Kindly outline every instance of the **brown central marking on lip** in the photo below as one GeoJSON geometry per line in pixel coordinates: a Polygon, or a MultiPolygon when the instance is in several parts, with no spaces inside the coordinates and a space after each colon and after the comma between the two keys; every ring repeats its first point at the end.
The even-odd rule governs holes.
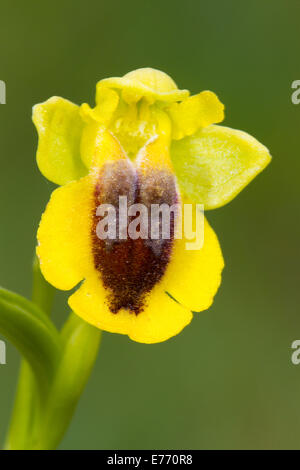
{"type": "MultiPolygon", "coordinates": [[[[108,298],[109,308],[112,313],[117,313],[122,307],[138,315],[143,309],[145,304],[145,297],[162,278],[170,259],[174,237],[174,216],[171,212],[170,223],[170,239],[162,239],[161,230],[159,240],[143,239],[139,238],[135,240],[128,237],[123,240],[118,238],[118,229],[115,240],[100,240],[96,233],[96,227],[101,218],[96,215],[96,209],[100,204],[109,203],[115,207],[118,219],[119,196],[127,196],[128,206],[134,203],[143,203],[148,209],[153,204],[167,204],[171,206],[178,201],[175,178],[170,171],[153,169],[145,174],[139,173],[130,161],[126,159],[111,163],[106,163],[100,170],[95,189],[94,198],[95,206],[93,212],[92,237],[93,256],[95,267],[101,276],[104,286],[108,291],[108,298]]],[[[148,234],[151,234],[151,222],[149,217],[148,224],[148,234]]]]}

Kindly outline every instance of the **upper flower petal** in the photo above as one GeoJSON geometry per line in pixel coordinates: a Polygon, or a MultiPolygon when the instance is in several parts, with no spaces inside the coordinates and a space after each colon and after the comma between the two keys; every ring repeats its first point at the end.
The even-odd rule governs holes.
{"type": "Polygon", "coordinates": [[[185,194],[195,202],[204,204],[205,209],[212,209],[222,206],[230,201],[259,173],[267,166],[271,159],[268,149],[254,138],[245,132],[221,126],[212,125],[200,130],[191,136],[172,143],[171,155],[178,181],[185,194]]]}
{"type": "Polygon", "coordinates": [[[33,121],[38,131],[39,139],[37,154],[37,161],[40,171],[46,178],[55,183],[61,185],[80,178],[85,175],[87,171],[80,157],[80,143],[83,126],[83,122],[79,113],[79,107],[69,101],[59,97],[53,97],[45,102],[34,106],[33,111],[33,121]]]}
{"type": "Polygon", "coordinates": [[[183,100],[189,96],[189,90],[179,90],[176,84],[168,75],[161,71],[151,68],[141,68],[126,74],[122,77],[114,77],[101,80],[97,85],[97,90],[104,86],[114,89],[118,89],[122,91],[122,97],[126,103],[137,103],[141,98],[145,98],[150,103],[157,101],[168,103],[183,100]]]}
{"type": "Polygon", "coordinates": [[[215,93],[208,91],[204,91],[196,95],[190,97],[180,103],[174,103],[167,109],[172,121],[172,138],[176,140],[181,139],[186,136],[189,136],[195,133],[199,128],[206,127],[212,124],[221,122],[224,118],[224,105],[219,100],[215,93]]]}

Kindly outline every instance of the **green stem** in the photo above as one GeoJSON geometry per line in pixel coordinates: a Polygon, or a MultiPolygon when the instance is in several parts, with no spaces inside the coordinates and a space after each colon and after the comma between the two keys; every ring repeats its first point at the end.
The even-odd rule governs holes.
{"type": "Polygon", "coordinates": [[[6,441],[5,449],[23,450],[31,447],[30,442],[33,442],[33,429],[37,420],[37,406],[38,394],[36,390],[36,384],[34,375],[30,366],[26,360],[22,359],[21,363],[18,383],[12,417],[6,441]]]}
{"type": "Polygon", "coordinates": [[[32,301],[37,305],[50,317],[53,305],[55,292],[55,288],[48,283],[43,276],[41,272],[39,262],[37,257],[35,256],[33,264],[33,276],[32,297],[32,301]]]}
{"type": "MultiPolygon", "coordinates": [[[[2,300],[0,288],[0,331],[6,314],[1,313],[1,302],[10,301],[16,326],[15,331],[9,335],[10,322],[6,322],[6,336],[14,342],[20,334],[29,340],[28,348],[20,340],[20,350],[30,363],[22,361],[21,372],[13,415],[6,445],[6,449],[54,449],[58,445],[70,423],[77,404],[89,377],[96,359],[101,337],[101,331],[88,324],[72,313],[63,328],[59,336],[51,320],[33,303],[10,292],[6,299],[4,291],[2,300]],[[38,369],[40,355],[40,362],[44,367],[38,369]],[[51,341],[55,343],[51,350],[51,341]],[[18,307],[21,312],[18,316],[18,307]]],[[[52,289],[46,282],[40,272],[38,262],[34,262],[34,274],[33,299],[49,313],[52,300],[52,289]]]]}
{"type": "MultiPolygon", "coordinates": [[[[38,426],[40,411],[39,409],[41,405],[37,388],[36,380],[29,363],[24,358],[21,361],[20,371],[13,413],[7,438],[6,444],[6,448],[19,449],[26,449],[33,447],[35,439],[35,431],[38,426]]],[[[38,258],[35,256],[33,264],[33,277],[32,300],[37,305],[50,317],[54,298],[55,290],[44,278],[41,273],[38,258]]]]}
{"type": "Polygon", "coordinates": [[[41,429],[39,431],[39,439],[36,449],[55,449],[63,437],[70,423],[80,397],[89,378],[98,354],[99,347],[101,339],[101,331],[87,323],[72,312],[61,333],[61,337],[63,344],[63,348],[62,357],[50,391],[48,400],[43,417],[41,429]]]}
{"type": "Polygon", "coordinates": [[[53,324],[48,318],[36,305],[22,297],[5,289],[0,288],[0,333],[15,345],[19,351],[30,364],[35,375],[41,392],[44,392],[48,387],[55,373],[57,366],[57,362],[61,352],[61,343],[58,331],[53,324]]]}

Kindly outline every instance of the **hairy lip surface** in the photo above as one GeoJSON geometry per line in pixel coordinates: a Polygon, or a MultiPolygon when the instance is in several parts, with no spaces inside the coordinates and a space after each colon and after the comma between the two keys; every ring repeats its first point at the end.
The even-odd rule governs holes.
{"type": "MultiPolygon", "coordinates": [[[[171,213],[170,222],[170,239],[162,239],[162,232],[157,240],[139,238],[134,240],[129,237],[127,232],[127,239],[118,239],[118,229],[116,239],[102,240],[97,236],[96,228],[101,217],[96,216],[97,207],[101,204],[112,204],[115,208],[118,217],[119,196],[127,196],[128,206],[137,203],[143,203],[148,209],[153,204],[166,204],[170,206],[178,202],[175,177],[168,170],[159,170],[154,168],[144,173],[139,172],[129,160],[124,159],[111,163],[106,163],[100,170],[95,187],[92,232],[92,246],[94,265],[108,293],[108,305],[111,312],[116,313],[123,308],[137,315],[143,311],[146,301],[146,296],[161,279],[170,260],[174,238],[174,214],[171,213]]],[[[148,234],[151,234],[151,220],[148,219],[148,234]]]]}

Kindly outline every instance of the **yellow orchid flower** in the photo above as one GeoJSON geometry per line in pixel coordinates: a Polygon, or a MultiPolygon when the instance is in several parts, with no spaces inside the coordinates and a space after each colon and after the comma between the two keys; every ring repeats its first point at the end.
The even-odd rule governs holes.
{"type": "Polygon", "coordinates": [[[191,321],[193,313],[208,309],[221,282],[221,273],[224,263],[217,237],[205,219],[204,223],[204,244],[200,250],[186,250],[187,237],[175,238],[174,232],[181,218],[174,214],[170,239],[131,239],[126,235],[123,239],[103,240],[96,234],[100,218],[97,209],[100,204],[109,204],[116,208],[119,196],[126,196],[129,203],[182,205],[185,200],[203,204],[206,210],[225,205],[248,184],[270,162],[268,149],[246,133],[215,125],[224,119],[223,106],[215,94],[207,90],[192,97],[187,90],[180,90],[169,76],[157,70],[146,68],[134,71],[122,77],[102,80],[97,84],[96,105],[92,110],[86,103],[79,107],[65,99],[54,97],[34,107],[33,119],[39,134],[37,157],[38,166],[45,177],[61,186],[53,192],[39,226],[37,252],[43,274],[47,281],[59,289],[70,290],[82,281],[80,288],[68,299],[73,312],[100,329],[127,335],[137,342],[152,343],[163,341],[177,334],[191,321]]]}

